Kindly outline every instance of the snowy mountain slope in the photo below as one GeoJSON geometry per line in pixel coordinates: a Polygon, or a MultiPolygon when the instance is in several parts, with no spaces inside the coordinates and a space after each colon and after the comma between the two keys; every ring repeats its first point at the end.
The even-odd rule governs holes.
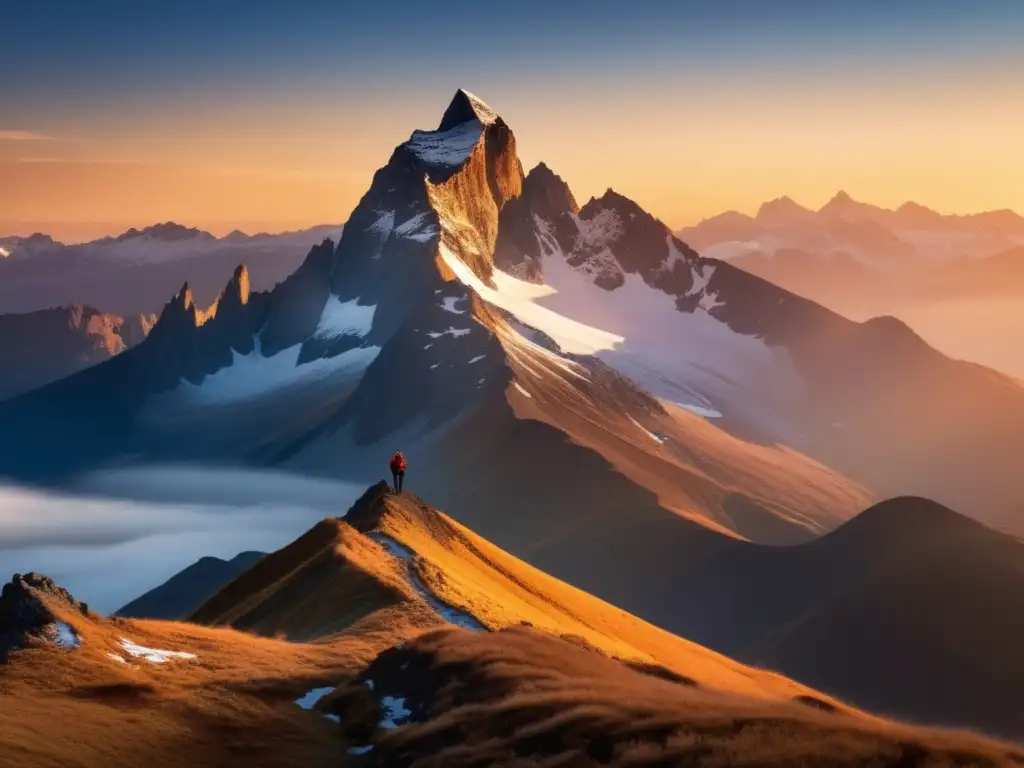
{"type": "MultiPolygon", "coordinates": [[[[17,456],[0,457],[0,466],[39,471],[96,460],[108,454],[294,461],[299,465],[365,480],[366,461],[381,465],[398,440],[427,450],[483,413],[515,419],[508,402],[531,376],[572,383],[573,393],[601,403],[594,420],[652,449],[651,429],[623,425],[648,424],[649,407],[618,414],[614,380],[629,383],[638,403],[656,395],[665,411],[679,415],[670,402],[713,421],[724,454],[735,453],[733,439],[790,446],[798,464],[811,456],[865,484],[873,493],[924,492],[979,514],[1007,513],[1022,487],[1010,460],[1024,434],[1024,393],[1011,380],[940,356],[895,319],[855,323],[721,261],[700,257],[637,204],[611,191],[580,208],[565,184],[543,165],[524,177],[510,128],[477,98],[459,91],[435,131],[417,131],[393,152],[350,217],[337,248],[329,241],[313,249],[298,270],[270,293],[250,292],[237,271],[219,302],[201,311],[187,290],[171,302],[148,341],[120,360],[20,401],[7,424],[27,435],[17,456]],[[70,433],[91,444],[88,452],[64,438],[70,433]],[[67,446],[63,456],[49,452],[51,442],[67,446]],[[972,480],[981,473],[989,480],[979,492],[972,480]],[[488,318],[489,312],[507,321],[508,331],[488,318]]],[[[774,517],[804,534],[828,528],[853,512],[844,502],[828,513],[828,499],[860,498],[852,483],[838,496],[825,494],[801,514],[783,482],[758,502],[753,522],[715,490],[706,502],[666,501],[675,510],[729,530],[766,531],[761,523],[774,517]]],[[[765,214],[779,221],[807,218],[798,205],[779,203],[765,214]]],[[[626,460],[615,450],[592,438],[590,445],[614,465],[626,460]]],[[[552,411],[549,430],[572,434],[552,411]]],[[[806,471],[832,486],[835,477],[820,469],[806,471]]],[[[756,461],[767,467],[779,457],[763,455],[756,461]]],[[[710,486],[729,486],[721,475],[710,486]]]]}

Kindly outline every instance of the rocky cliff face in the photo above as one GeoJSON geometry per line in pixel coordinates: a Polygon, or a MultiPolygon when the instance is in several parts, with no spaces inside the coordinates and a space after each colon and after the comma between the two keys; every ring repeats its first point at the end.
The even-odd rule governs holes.
{"type": "Polygon", "coordinates": [[[49,577],[34,572],[23,575],[15,574],[0,593],[0,664],[8,662],[10,653],[44,641],[67,645],[75,643],[73,629],[59,622],[50,606],[55,602],[66,608],[85,615],[90,615],[87,605],[78,601],[68,592],[54,583],[49,577]]]}
{"type": "Polygon", "coordinates": [[[69,306],[22,314],[0,314],[0,399],[8,398],[45,385],[107,360],[142,342],[155,322],[155,317],[143,315],[124,317],[103,313],[91,307],[69,306]]]}

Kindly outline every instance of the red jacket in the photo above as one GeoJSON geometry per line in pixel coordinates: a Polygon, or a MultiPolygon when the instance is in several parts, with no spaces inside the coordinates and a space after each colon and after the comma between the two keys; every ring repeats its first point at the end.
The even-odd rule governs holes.
{"type": "Polygon", "coordinates": [[[406,460],[404,456],[401,452],[398,452],[392,456],[389,464],[390,468],[393,473],[402,472],[406,470],[406,460]]]}

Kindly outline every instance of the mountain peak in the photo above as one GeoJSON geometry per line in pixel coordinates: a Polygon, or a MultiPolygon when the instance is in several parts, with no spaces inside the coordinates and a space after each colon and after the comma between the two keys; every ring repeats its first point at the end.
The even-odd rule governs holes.
{"type": "Polygon", "coordinates": [[[249,274],[246,266],[243,262],[235,270],[231,279],[226,286],[222,295],[224,298],[230,298],[243,306],[248,303],[251,287],[249,274]]]}
{"type": "Polygon", "coordinates": [[[844,204],[854,202],[853,198],[844,190],[839,190],[829,202],[832,204],[844,204]]]}
{"type": "Polygon", "coordinates": [[[480,98],[465,90],[460,88],[454,96],[443,116],[438,130],[443,132],[462,124],[476,119],[485,126],[490,125],[500,120],[499,116],[480,98]]]}
{"type": "Polygon", "coordinates": [[[789,218],[796,216],[804,216],[811,213],[811,211],[795,202],[793,199],[787,196],[783,196],[760,205],[756,219],[789,218]]]}
{"type": "Polygon", "coordinates": [[[172,221],[152,225],[141,230],[132,228],[113,239],[123,242],[143,237],[147,237],[152,240],[158,240],[166,242],[182,241],[197,238],[204,240],[211,240],[216,239],[208,232],[195,228],[189,228],[172,221]]]}
{"type": "Polygon", "coordinates": [[[636,202],[609,187],[600,198],[592,198],[584,207],[586,213],[580,212],[587,219],[593,211],[602,209],[615,211],[625,218],[633,216],[648,215],[636,202]]]}
{"type": "Polygon", "coordinates": [[[174,307],[184,311],[192,307],[194,302],[189,283],[186,281],[178,292],[174,296],[169,304],[169,308],[174,307]]]}
{"type": "Polygon", "coordinates": [[[531,200],[534,205],[540,208],[537,212],[551,216],[555,216],[564,211],[579,213],[579,207],[573,195],[566,182],[557,174],[550,169],[545,163],[541,162],[528,173],[523,183],[523,196],[531,200]]]}

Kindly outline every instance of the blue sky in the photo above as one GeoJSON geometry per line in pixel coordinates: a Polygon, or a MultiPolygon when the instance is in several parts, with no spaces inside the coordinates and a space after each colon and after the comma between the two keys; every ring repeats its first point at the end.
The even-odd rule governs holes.
{"type": "MultiPolygon", "coordinates": [[[[1024,205],[997,177],[1024,108],[1012,106],[1024,95],[1024,6],[1021,0],[862,2],[762,0],[438,2],[385,2],[193,0],[146,2],[123,0],[0,0],[0,138],[22,132],[48,137],[45,143],[0,140],[0,171],[13,181],[0,196],[0,216],[20,220],[71,216],[41,192],[62,184],[71,202],[84,177],[79,168],[61,175],[60,162],[173,164],[183,170],[220,165],[260,174],[269,194],[276,182],[267,174],[335,174],[335,178],[297,187],[292,195],[320,201],[329,190],[345,188],[329,201],[342,221],[372,172],[413,128],[433,126],[456,87],[466,87],[486,98],[513,126],[528,166],[542,158],[565,175],[583,197],[614,184],[678,225],[725,207],[748,209],[763,195],[791,194],[814,202],[841,185],[888,204],[912,197],[945,209],[1024,205]],[[906,164],[899,184],[864,169],[906,164]],[[864,157],[854,165],[838,161],[851,145],[864,157]],[[51,161],[51,168],[14,168],[12,163],[51,161]],[[610,162],[600,178],[590,168],[597,157],[610,162]],[[789,147],[804,132],[806,151],[789,147]]],[[[140,193],[126,191],[124,200],[112,193],[79,216],[135,219],[127,210],[140,193]]],[[[145,174],[104,168],[95,189],[141,189],[145,174]]],[[[242,214],[161,201],[168,214],[238,220],[242,214]]],[[[253,219],[266,220],[274,200],[253,205],[253,219]]],[[[289,210],[282,220],[299,223],[301,211],[289,210]]],[[[309,212],[310,220],[324,220],[327,208],[309,212]]]]}

